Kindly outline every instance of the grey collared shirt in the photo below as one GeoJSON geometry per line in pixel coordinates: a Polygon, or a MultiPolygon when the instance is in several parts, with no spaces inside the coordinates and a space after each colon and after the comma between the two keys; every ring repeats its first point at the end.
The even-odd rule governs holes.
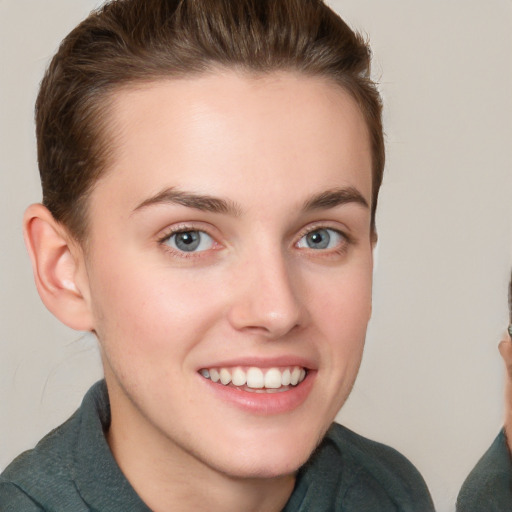
{"type": "MultiPolygon", "coordinates": [[[[71,512],[151,512],[136,493],[119,468],[111,453],[104,434],[110,426],[110,409],[106,384],[102,381],[93,386],[86,395],[80,408],[69,420],[46,436],[34,449],[24,453],[14,460],[0,477],[0,511],[5,512],[34,512],[38,511],[71,512]]],[[[295,488],[283,512],[362,512],[429,512],[434,510],[431,498],[422,477],[407,459],[391,448],[364,438],[334,423],[308,462],[298,472],[295,488]]]]}

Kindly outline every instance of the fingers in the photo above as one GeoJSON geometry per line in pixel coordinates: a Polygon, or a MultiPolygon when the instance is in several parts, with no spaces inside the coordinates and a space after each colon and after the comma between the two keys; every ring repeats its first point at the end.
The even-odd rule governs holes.
{"type": "Polygon", "coordinates": [[[512,377],[512,340],[509,338],[500,342],[498,347],[501,355],[505,363],[509,376],[512,377]]]}

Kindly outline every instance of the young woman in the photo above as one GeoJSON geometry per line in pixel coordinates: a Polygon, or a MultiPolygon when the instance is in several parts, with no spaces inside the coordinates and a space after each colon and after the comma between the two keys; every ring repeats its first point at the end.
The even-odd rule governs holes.
{"type": "Polygon", "coordinates": [[[370,312],[376,204],[384,166],[380,97],[370,77],[370,48],[335,14],[319,0],[117,0],[93,13],[64,39],[43,80],[36,107],[39,162],[44,203],[30,206],[25,214],[24,229],[39,294],[49,310],[67,326],[97,335],[106,379],[91,388],[77,414],[8,466],[0,481],[0,508],[15,510],[163,511],[168,510],[277,511],[281,510],[426,511],[433,509],[427,488],[417,470],[395,450],[363,438],[332,422],[352,389],[360,363],[370,312]]]}

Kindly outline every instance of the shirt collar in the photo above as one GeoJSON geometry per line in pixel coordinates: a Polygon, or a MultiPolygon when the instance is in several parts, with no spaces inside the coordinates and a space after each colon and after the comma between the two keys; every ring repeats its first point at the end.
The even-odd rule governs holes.
{"type": "Polygon", "coordinates": [[[74,456],[74,478],[75,484],[83,499],[94,511],[113,510],[123,510],[123,512],[151,512],[138,495],[125,477],[113,457],[105,437],[105,433],[110,425],[110,404],[105,381],[100,381],[93,386],[85,396],[80,409],[79,429],[74,456]]]}

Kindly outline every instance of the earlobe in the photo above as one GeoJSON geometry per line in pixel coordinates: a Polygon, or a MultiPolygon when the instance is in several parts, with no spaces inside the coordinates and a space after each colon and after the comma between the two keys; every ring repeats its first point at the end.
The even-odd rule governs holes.
{"type": "Polygon", "coordinates": [[[372,228],[370,236],[371,240],[372,246],[375,247],[378,241],[378,234],[375,228],[372,228]]]}
{"type": "Polygon", "coordinates": [[[33,204],[26,210],[23,223],[25,242],[31,259],[36,287],[43,302],[50,312],[66,325],[74,329],[88,331],[93,330],[92,316],[89,305],[87,285],[82,252],[64,227],[56,221],[46,207],[41,204],[33,204]]]}

